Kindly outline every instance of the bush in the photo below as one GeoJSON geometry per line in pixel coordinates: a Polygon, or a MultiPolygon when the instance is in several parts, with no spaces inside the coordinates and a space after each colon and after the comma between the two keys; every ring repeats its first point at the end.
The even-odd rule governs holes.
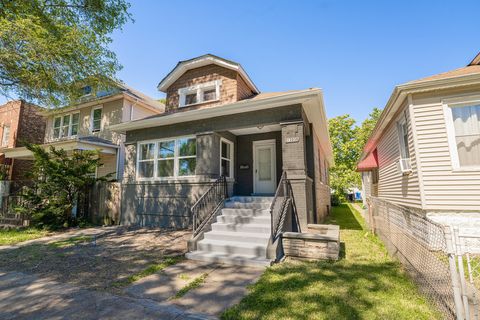
{"type": "Polygon", "coordinates": [[[48,152],[40,146],[27,144],[27,148],[34,154],[34,162],[32,170],[29,174],[33,182],[33,186],[25,189],[23,193],[23,199],[15,209],[20,213],[30,216],[32,225],[43,228],[54,229],[75,226],[84,216],[78,214],[80,210],[79,206],[88,194],[88,190],[96,182],[95,173],[97,167],[101,165],[97,151],[88,151],[78,150],[68,153],[64,150],[51,147],[48,152]]]}

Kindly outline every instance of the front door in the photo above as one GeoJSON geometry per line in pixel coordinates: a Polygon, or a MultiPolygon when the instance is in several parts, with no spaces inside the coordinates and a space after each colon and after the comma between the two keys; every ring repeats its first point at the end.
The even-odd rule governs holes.
{"type": "Polygon", "coordinates": [[[253,156],[254,190],[254,194],[274,194],[276,187],[276,159],[275,140],[253,141],[253,156]]]}

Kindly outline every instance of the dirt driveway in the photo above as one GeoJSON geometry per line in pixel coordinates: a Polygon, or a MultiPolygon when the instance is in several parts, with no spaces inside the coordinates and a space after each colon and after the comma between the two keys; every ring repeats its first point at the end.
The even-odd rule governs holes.
{"type": "Polygon", "coordinates": [[[119,227],[97,237],[91,236],[79,236],[64,240],[58,240],[47,243],[37,243],[11,250],[0,251],[0,270],[6,272],[12,271],[26,273],[48,278],[54,281],[88,289],[105,291],[117,294],[121,294],[124,285],[128,285],[129,278],[149,268],[154,268],[168,257],[182,256],[187,250],[187,241],[192,234],[188,231],[168,231],[156,229],[128,229],[119,227]]]}

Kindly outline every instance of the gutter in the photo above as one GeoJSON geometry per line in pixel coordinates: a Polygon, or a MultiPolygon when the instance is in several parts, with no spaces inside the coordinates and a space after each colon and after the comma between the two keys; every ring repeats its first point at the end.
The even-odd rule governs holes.
{"type": "Polygon", "coordinates": [[[254,100],[244,100],[226,105],[197,110],[191,110],[183,112],[178,112],[163,116],[157,116],[114,125],[110,126],[110,130],[120,133],[124,133],[128,131],[184,122],[199,120],[207,118],[242,113],[285,106],[289,104],[302,103],[307,99],[316,97],[323,92],[319,89],[309,89],[304,91],[282,95],[277,97],[254,100]]]}
{"type": "Polygon", "coordinates": [[[392,119],[396,114],[401,103],[403,103],[406,97],[410,94],[446,89],[470,85],[480,83],[480,73],[475,74],[464,75],[443,79],[420,81],[414,81],[396,86],[393,91],[380,118],[377,123],[364,148],[361,156],[359,162],[365,159],[366,156],[376,147],[378,139],[385,129],[390,123],[392,119]]]}

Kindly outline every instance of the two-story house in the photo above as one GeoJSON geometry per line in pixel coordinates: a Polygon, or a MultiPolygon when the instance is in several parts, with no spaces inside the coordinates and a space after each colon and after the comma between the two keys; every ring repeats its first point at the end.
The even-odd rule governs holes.
{"type": "Polygon", "coordinates": [[[198,250],[190,254],[190,258],[221,260],[234,256],[242,261],[260,259],[262,264],[271,230],[271,218],[269,209],[281,178],[286,176],[293,190],[298,219],[298,227],[307,230],[308,224],[322,221],[330,209],[330,189],[328,185],[328,168],[333,163],[322,93],[319,88],[284,92],[262,93],[239,63],[208,54],[180,62],[159,82],[158,89],[166,94],[166,113],[113,126],[113,130],[126,135],[126,156],[122,200],[122,223],[180,228],[191,226],[198,217],[192,215],[191,207],[220,176],[226,177],[230,199],[225,205],[237,209],[228,211],[228,216],[219,217],[196,246],[198,250]]]}
{"type": "MultiPolygon", "coordinates": [[[[118,84],[115,88],[99,92],[94,96],[88,87],[84,88],[85,94],[77,104],[57,109],[44,110],[42,115],[46,118],[45,133],[40,141],[28,141],[35,143],[41,143],[46,148],[52,146],[58,149],[71,150],[99,150],[102,164],[97,170],[96,175],[100,177],[110,174],[115,178],[122,179],[124,156],[124,135],[110,131],[110,126],[124,122],[135,120],[158,114],[164,112],[164,105],[133,89],[122,84],[118,84]]],[[[7,158],[11,158],[15,161],[33,159],[30,151],[24,147],[10,147],[2,150],[7,158]]]]}
{"type": "MultiPolygon", "coordinates": [[[[33,104],[20,100],[17,100],[8,102],[0,107],[0,149],[21,147],[25,141],[36,143],[42,143],[44,138],[45,128],[45,120],[41,113],[44,109],[33,104]]],[[[1,176],[0,180],[5,180],[18,181],[26,179],[25,174],[30,168],[32,164],[30,160],[12,159],[0,152],[1,176]]]]}
{"type": "Polygon", "coordinates": [[[480,53],[465,67],[396,86],[374,130],[365,147],[358,169],[362,172],[364,193],[369,197],[377,198],[412,209],[436,221],[465,227],[480,228],[480,53]]]}

